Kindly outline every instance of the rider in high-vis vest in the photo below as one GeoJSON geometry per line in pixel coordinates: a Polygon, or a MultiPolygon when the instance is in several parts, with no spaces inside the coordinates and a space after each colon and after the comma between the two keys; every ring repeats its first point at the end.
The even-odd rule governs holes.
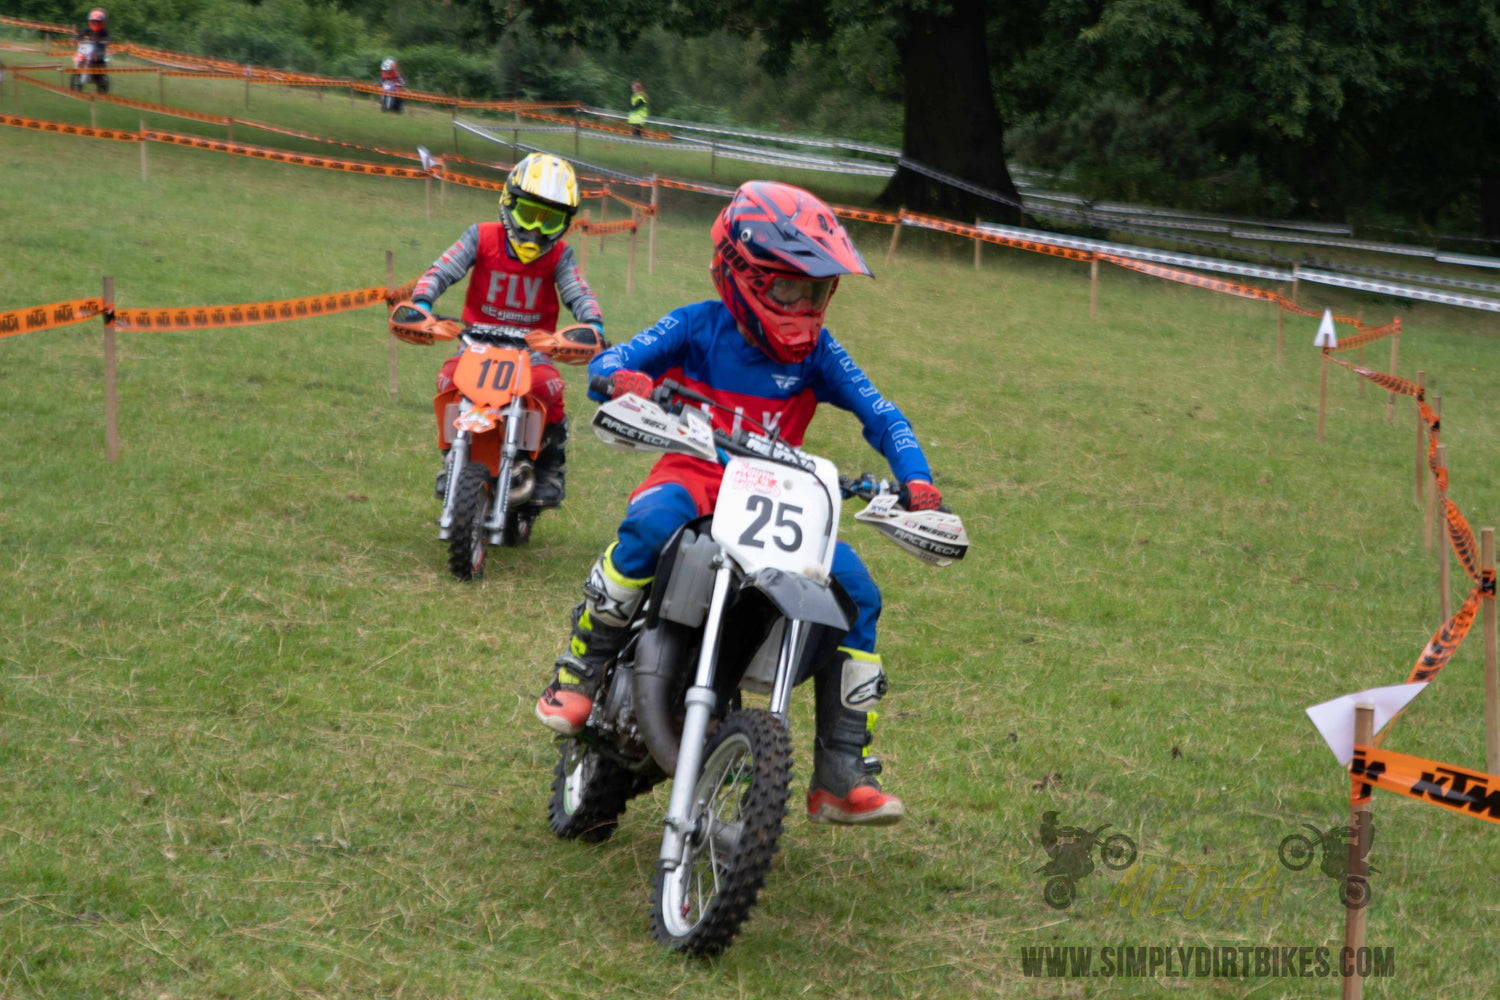
{"type": "MultiPolygon", "coordinates": [[[[472,270],[461,317],[465,323],[501,324],[526,330],[554,330],[557,325],[560,305],[566,305],[577,321],[593,325],[603,334],[603,317],[597,300],[579,272],[573,250],[562,238],[580,205],[577,177],[568,162],[551,154],[535,153],[524,157],[509,174],[499,202],[500,222],[474,223],[416,282],[411,301],[428,312],[441,293],[472,270]]],[[[567,422],[565,414],[562,377],[546,355],[532,352],[533,392],[544,401],[546,424],[535,466],[537,480],[532,501],[543,507],[557,507],[565,497],[567,422]]],[[[459,355],[445,362],[437,378],[437,393],[450,390],[459,355]]],[[[441,497],[446,489],[446,470],[439,474],[436,492],[441,497]]]]}

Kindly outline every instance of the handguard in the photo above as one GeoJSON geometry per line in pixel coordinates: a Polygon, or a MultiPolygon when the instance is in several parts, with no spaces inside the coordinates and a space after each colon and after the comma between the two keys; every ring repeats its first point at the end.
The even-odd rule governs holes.
{"type": "Polygon", "coordinates": [[[529,332],[526,336],[527,344],[532,350],[541,352],[555,361],[573,365],[585,365],[596,355],[610,346],[608,342],[596,328],[588,324],[581,323],[565,327],[553,332],[538,330],[529,332]]]}
{"type": "Polygon", "coordinates": [[[867,507],[855,514],[855,519],[872,526],[900,548],[922,561],[934,566],[946,566],[966,556],[969,544],[961,519],[955,514],[933,510],[910,512],[900,507],[898,494],[882,493],[873,497],[867,507]]]}
{"type": "Polygon", "coordinates": [[[389,329],[392,335],[406,342],[426,347],[438,341],[450,341],[455,339],[463,332],[463,325],[459,320],[439,318],[409,300],[404,300],[394,305],[389,318],[389,329]]]}

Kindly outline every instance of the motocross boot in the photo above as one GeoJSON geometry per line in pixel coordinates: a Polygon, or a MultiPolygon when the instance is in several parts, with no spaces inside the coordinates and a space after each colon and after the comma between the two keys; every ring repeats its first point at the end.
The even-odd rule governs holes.
{"type": "Polygon", "coordinates": [[[566,460],[565,448],[568,438],[568,422],[565,416],[560,421],[548,425],[543,431],[540,450],[534,462],[536,481],[531,500],[537,507],[552,508],[559,507],[565,497],[566,460]]]}
{"type": "Polygon", "coordinates": [[[870,744],[877,715],[872,709],[886,691],[886,680],[879,655],[840,647],[838,656],[821,666],[814,676],[816,735],[813,773],[808,787],[807,812],[812,822],[857,825],[894,825],[904,817],[904,806],[899,798],[882,792],[875,775],[882,771],[878,759],[864,756],[864,748],[870,744]]]}
{"type": "Polygon", "coordinates": [[[584,587],[585,600],[572,610],[572,632],[568,651],[556,660],[554,678],[537,701],[536,714],[543,725],[561,735],[572,736],[581,731],[589,716],[605,670],[628,639],[630,621],[645,596],[645,586],[651,581],[626,578],[615,570],[610,559],[613,546],[595,564],[584,587]]]}

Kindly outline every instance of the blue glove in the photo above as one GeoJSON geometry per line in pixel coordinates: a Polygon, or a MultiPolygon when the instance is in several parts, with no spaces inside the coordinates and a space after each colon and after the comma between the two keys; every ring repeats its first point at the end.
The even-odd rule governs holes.
{"type": "Polygon", "coordinates": [[[414,305],[430,313],[432,312],[432,302],[421,298],[412,300],[414,305]]]}
{"type": "Polygon", "coordinates": [[[587,324],[595,329],[603,341],[607,341],[605,334],[605,329],[603,321],[599,320],[600,321],[587,321],[587,324]]]}

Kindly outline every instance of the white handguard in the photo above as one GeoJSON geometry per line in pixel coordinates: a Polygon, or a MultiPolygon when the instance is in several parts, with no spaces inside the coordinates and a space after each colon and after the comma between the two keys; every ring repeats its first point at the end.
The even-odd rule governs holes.
{"type": "Polygon", "coordinates": [[[597,437],[609,447],[627,451],[650,451],[687,454],[710,461],[717,461],[718,455],[709,418],[699,411],[689,408],[679,413],[669,413],[653,401],[634,395],[625,395],[602,404],[593,417],[592,425],[597,437]]]}
{"type": "Polygon", "coordinates": [[[856,520],[873,526],[896,545],[925,563],[937,566],[946,566],[965,557],[969,544],[965,529],[959,515],[933,510],[910,512],[900,508],[898,494],[882,493],[872,498],[868,506],[854,515],[856,520]]]}

